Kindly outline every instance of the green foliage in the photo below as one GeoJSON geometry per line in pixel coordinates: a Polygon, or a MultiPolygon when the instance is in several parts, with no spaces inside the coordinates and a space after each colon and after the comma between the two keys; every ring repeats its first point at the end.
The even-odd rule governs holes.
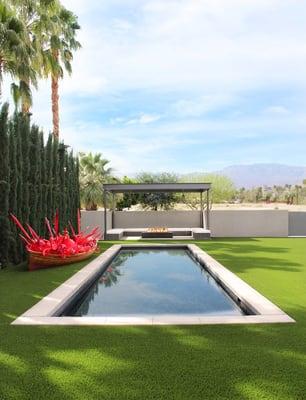
{"type": "Polygon", "coordinates": [[[284,186],[276,185],[272,187],[263,186],[261,187],[256,187],[248,189],[243,188],[238,191],[236,197],[239,202],[246,202],[253,203],[264,202],[271,203],[278,202],[285,203],[289,205],[296,204],[306,204],[306,189],[305,185],[288,185],[288,184],[284,186]]]}
{"type": "MultiPolygon", "coordinates": [[[[117,210],[122,210],[126,208],[130,208],[130,207],[139,203],[140,199],[140,198],[139,194],[131,193],[123,193],[125,194],[121,195],[119,200],[117,200],[116,205],[117,210]]],[[[130,178],[126,176],[124,176],[120,183],[125,184],[135,184],[139,182],[135,179],[130,178]]]]}
{"type": "MultiPolygon", "coordinates": [[[[139,200],[142,206],[147,209],[156,210],[161,209],[168,210],[172,208],[178,200],[177,194],[173,193],[145,193],[139,195],[139,200]]],[[[156,173],[145,172],[137,175],[137,183],[173,183],[178,182],[178,176],[174,174],[166,172],[156,173]]]]}
{"type": "Polygon", "coordinates": [[[107,159],[103,159],[102,154],[98,153],[93,155],[91,152],[86,154],[84,153],[80,153],[80,190],[81,202],[82,206],[86,208],[86,210],[96,210],[98,206],[103,206],[103,198],[102,185],[105,183],[112,183],[117,181],[113,174],[113,169],[106,166],[110,163],[107,159]]]}
{"type": "Polygon", "coordinates": [[[80,44],[76,39],[76,32],[80,27],[74,14],[63,6],[59,0],[46,0],[42,1],[30,0],[0,0],[0,95],[3,76],[8,74],[14,81],[11,86],[12,97],[17,107],[22,106],[23,113],[27,113],[32,103],[32,86],[37,88],[38,78],[46,78],[50,76],[59,78],[63,76],[64,68],[70,75],[72,70],[71,64],[73,57],[73,52],[80,48],[80,44]]]}
{"type": "MultiPolygon", "coordinates": [[[[190,174],[182,176],[180,180],[182,182],[190,182],[199,183],[204,182],[211,183],[212,187],[210,191],[210,206],[215,203],[220,203],[233,200],[235,196],[236,192],[235,186],[231,179],[226,176],[217,174],[190,174]]],[[[200,199],[199,194],[193,194],[189,193],[182,196],[182,200],[191,208],[197,208],[200,203],[200,199]]]]}
{"type": "Polygon", "coordinates": [[[8,126],[8,106],[6,103],[2,108],[0,115],[0,147],[1,151],[0,164],[0,266],[3,264],[8,262],[9,256],[9,245],[10,225],[7,216],[9,209],[9,149],[8,126]]]}
{"type": "Polygon", "coordinates": [[[78,168],[77,160],[72,153],[68,154],[66,146],[50,136],[44,147],[43,134],[35,125],[31,125],[29,116],[15,113],[12,118],[8,118],[8,107],[5,103],[0,113],[0,146],[1,150],[0,165],[0,264],[5,265],[12,263],[17,263],[24,259],[26,254],[16,229],[9,219],[9,212],[14,213],[23,224],[28,223],[39,233],[45,234],[44,217],[53,218],[55,210],[59,208],[61,220],[61,228],[67,226],[69,219],[76,229],[76,219],[79,199],[78,168]]]}

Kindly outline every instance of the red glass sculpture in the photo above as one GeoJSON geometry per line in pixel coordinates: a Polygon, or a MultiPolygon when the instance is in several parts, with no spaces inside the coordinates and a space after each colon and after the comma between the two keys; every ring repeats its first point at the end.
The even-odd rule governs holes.
{"type": "Polygon", "coordinates": [[[78,209],[78,232],[76,233],[69,222],[70,234],[67,227],[61,234],[59,231],[59,214],[57,210],[52,226],[47,218],[44,219],[49,233],[49,239],[41,238],[29,224],[26,224],[26,229],[20,222],[17,217],[11,214],[12,220],[21,231],[20,237],[25,244],[29,257],[29,270],[44,268],[72,263],[86,259],[96,251],[98,240],[101,236],[98,226],[86,234],[80,230],[80,212],[78,209]]]}

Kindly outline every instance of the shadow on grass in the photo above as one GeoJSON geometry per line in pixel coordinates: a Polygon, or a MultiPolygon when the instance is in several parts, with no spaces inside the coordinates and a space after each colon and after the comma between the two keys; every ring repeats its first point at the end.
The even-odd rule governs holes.
{"type": "MultiPolygon", "coordinates": [[[[4,336],[1,346],[0,361],[1,376],[0,399],[34,398],[49,399],[229,399],[273,399],[277,400],[304,399],[306,366],[305,359],[305,324],[296,330],[294,325],[233,326],[149,327],[109,327],[105,328],[86,327],[11,327],[9,334],[4,336]]],[[[295,309],[295,314],[302,318],[302,310],[295,309]]]]}

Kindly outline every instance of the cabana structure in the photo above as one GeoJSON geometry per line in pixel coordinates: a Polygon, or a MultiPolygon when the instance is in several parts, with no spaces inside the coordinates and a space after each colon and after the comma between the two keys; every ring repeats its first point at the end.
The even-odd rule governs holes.
{"type": "MultiPolygon", "coordinates": [[[[150,184],[103,184],[104,205],[106,202],[108,193],[113,196],[113,201],[112,220],[113,222],[114,205],[115,203],[114,198],[116,194],[133,193],[135,194],[140,193],[199,193],[200,197],[200,220],[197,227],[190,226],[189,228],[169,227],[163,225],[172,236],[190,236],[198,240],[210,238],[209,221],[209,192],[211,188],[211,183],[154,183],[150,184]],[[204,211],[204,202],[206,203],[204,211]],[[204,194],[206,195],[204,200],[204,194]]],[[[112,226],[108,226],[107,210],[105,206],[104,213],[104,236],[105,240],[119,240],[125,236],[142,236],[143,232],[148,232],[147,228],[124,228],[116,227],[115,229],[112,222],[112,226]]],[[[159,211],[154,212],[159,213],[159,211]]]]}

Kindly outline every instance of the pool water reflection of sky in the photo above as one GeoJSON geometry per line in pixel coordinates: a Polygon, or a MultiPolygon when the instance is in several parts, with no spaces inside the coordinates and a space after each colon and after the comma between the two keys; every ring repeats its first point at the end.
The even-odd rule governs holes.
{"type": "Polygon", "coordinates": [[[119,315],[168,314],[242,315],[243,312],[215,281],[201,265],[191,258],[186,250],[180,249],[142,249],[140,250],[121,250],[106,271],[72,310],[68,315],[87,316],[119,315]]]}

